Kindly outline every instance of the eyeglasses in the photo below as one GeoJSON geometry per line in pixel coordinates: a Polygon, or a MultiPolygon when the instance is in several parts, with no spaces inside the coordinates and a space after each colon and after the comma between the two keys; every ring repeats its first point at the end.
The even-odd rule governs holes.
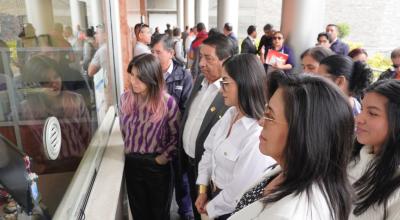
{"type": "Polygon", "coordinates": [[[263,124],[261,125],[265,125],[264,121],[265,122],[268,122],[270,124],[276,123],[277,124],[287,124],[287,122],[283,122],[277,121],[273,118],[271,117],[269,112],[264,112],[264,113],[261,119],[263,120],[263,124]]]}
{"type": "Polygon", "coordinates": [[[230,84],[230,82],[222,81],[220,81],[220,84],[223,91],[226,91],[226,85],[230,84]]]}

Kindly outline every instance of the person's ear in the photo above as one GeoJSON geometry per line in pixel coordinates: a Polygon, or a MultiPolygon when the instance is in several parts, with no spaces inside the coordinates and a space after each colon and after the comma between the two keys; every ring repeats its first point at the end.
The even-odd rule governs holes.
{"type": "Polygon", "coordinates": [[[338,87],[343,88],[344,88],[345,84],[346,84],[345,81],[346,83],[346,78],[342,75],[343,76],[336,77],[334,81],[336,85],[337,83],[338,87]]]}

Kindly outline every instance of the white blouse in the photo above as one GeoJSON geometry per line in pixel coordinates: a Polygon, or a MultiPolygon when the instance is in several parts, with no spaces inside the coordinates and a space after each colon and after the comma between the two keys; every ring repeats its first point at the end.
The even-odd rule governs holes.
{"type": "Polygon", "coordinates": [[[233,124],[229,137],[227,135],[231,124],[237,114],[237,108],[231,107],[226,112],[222,118],[217,122],[211,130],[204,144],[205,151],[199,164],[198,173],[197,184],[209,185],[211,179],[216,186],[222,190],[217,196],[207,203],[206,207],[209,218],[215,218],[219,216],[233,212],[243,193],[263,175],[264,170],[275,162],[272,158],[264,155],[259,150],[259,136],[262,129],[258,124],[257,120],[250,118],[244,116],[233,124]]]}
{"type": "MultiPolygon", "coordinates": [[[[259,200],[247,206],[231,216],[228,220],[266,220],[264,219],[273,220],[326,220],[331,219],[330,210],[322,191],[316,184],[313,184],[309,198],[305,191],[297,195],[291,194],[282,198],[278,202],[271,203],[266,206],[259,200]]],[[[281,168],[280,166],[276,166],[276,167],[266,172],[263,178],[264,179],[274,175],[280,172],[281,168]]]]}
{"type": "MultiPolygon", "coordinates": [[[[350,163],[348,170],[349,180],[351,184],[358,180],[366,170],[368,166],[373,160],[376,156],[370,152],[372,152],[371,146],[364,146],[360,151],[360,157],[358,161],[350,163]]],[[[396,189],[390,196],[387,203],[387,212],[388,216],[387,216],[386,220],[400,220],[400,189],[396,189]]],[[[383,205],[375,205],[371,207],[359,216],[354,215],[352,210],[350,215],[349,220],[376,220],[383,219],[383,214],[384,212],[383,205]]]]}

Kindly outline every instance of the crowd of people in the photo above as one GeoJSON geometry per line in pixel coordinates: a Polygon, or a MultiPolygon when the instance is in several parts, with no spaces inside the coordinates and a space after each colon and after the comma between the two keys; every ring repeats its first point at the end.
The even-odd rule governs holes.
{"type": "Polygon", "coordinates": [[[151,35],[150,27],[145,24],[137,24],[134,29],[137,42],[128,70],[130,83],[128,89],[121,97],[120,122],[125,148],[125,175],[131,211],[134,219],[169,219],[173,188],[181,219],[200,219],[205,216],[211,219],[289,219],[384,219],[389,220],[400,219],[400,177],[399,173],[400,157],[400,80],[400,48],[394,49],[391,55],[393,66],[382,74],[377,82],[372,82],[372,71],[366,63],[368,55],[364,49],[358,48],[349,52],[349,46],[338,38],[338,27],[334,24],[327,25],[325,32],[318,33],[316,46],[305,50],[300,57],[303,72],[295,72],[296,58],[290,47],[286,44],[283,32],[274,30],[272,25],[267,24],[258,47],[255,42],[257,35],[255,26],[248,26],[247,35],[240,46],[230,23],[225,23],[223,33],[215,29],[206,30],[204,23],[199,23],[193,28],[186,27],[185,32],[169,26],[162,35],[159,28],[151,35]]]}

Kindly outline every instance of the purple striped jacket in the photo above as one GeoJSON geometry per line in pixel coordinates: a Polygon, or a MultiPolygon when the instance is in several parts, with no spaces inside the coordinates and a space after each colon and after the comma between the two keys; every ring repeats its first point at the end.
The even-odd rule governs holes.
{"type": "MultiPolygon", "coordinates": [[[[163,154],[170,160],[175,152],[178,141],[180,116],[179,108],[172,96],[165,94],[165,100],[167,112],[159,121],[153,122],[150,120],[152,113],[150,113],[147,107],[141,108],[136,108],[132,114],[124,114],[120,109],[119,114],[120,126],[125,148],[125,154],[134,153],[139,153],[143,154],[148,153],[156,153],[163,154]]],[[[122,94],[121,99],[121,104],[125,101],[129,95],[130,91],[129,91],[122,94]]]]}

